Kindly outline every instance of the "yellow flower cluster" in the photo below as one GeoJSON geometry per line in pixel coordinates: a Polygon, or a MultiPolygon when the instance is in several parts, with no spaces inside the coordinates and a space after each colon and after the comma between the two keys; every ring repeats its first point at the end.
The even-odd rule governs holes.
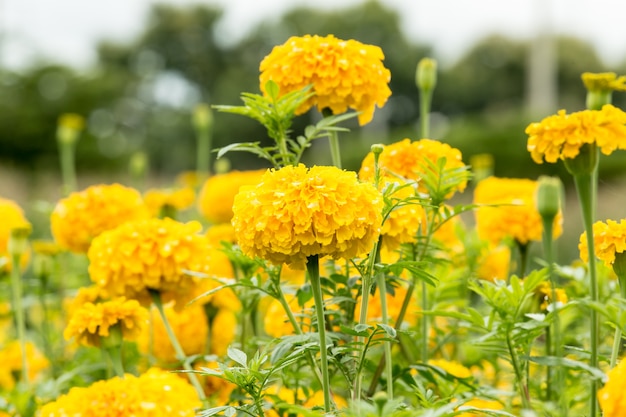
{"type": "MultiPolygon", "coordinates": [[[[434,164],[441,158],[445,158],[446,162],[444,167],[446,170],[464,167],[461,151],[437,140],[425,139],[413,141],[407,138],[401,141],[385,146],[379,157],[379,167],[385,174],[391,177],[385,177],[385,181],[398,181],[402,179],[418,181],[418,192],[426,194],[427,190],[424,185],[419,183],[426,170],[433,171],[427,166],[427,159],[434,164]]],[[[363,160],[358,176],[363,180],[372,181],[374,177],[374,155],[371,151],[363,160]]],[[[457,190],[462,192],[466,188],[467,182],[466,180],[459,184],[457,190]]]]}
{"type": "MultiPolygon", "coordinates": [[[[626,219],[622,219],[619,223],[613,220],[608,220],[605,222],[599,221],[593,224],[594,249],[596,257],[604,262],[606,266],[611,267],[615,260],[616,253],[623,253],[626,249],[626,219]]],[[[587,233],[584,231],[580,237],[579,246],[581,260],[586,263],[588,262],[588,256],[587,233]]]]}
{"type": "Polygon", "coordinates": [[[145,373],[138,377],[128,374],[123,378],[116,377],[108,380],[98,381],[88,387],[73,387],[68,394],[60,396],[56,401],[47,404],[41,409],[40,417],[77,416],[86,417],[118,417],[123,416],[146,417],[168,416],[187,417],[195,416],[195,410],[200,407],[201,403],[194,388],[182,378],[174,374],[155,368],[151,368],[145,373]]]}
{"type": "Polygon", "coordinates": [[[626,360],[622,359],[617,366],[610,370],[607,374],[608,379],[605,385],[597,393],[598,400],[604,417],[622,417],[626,408],[626,397],[624,394],[624,388],[626,381],[626,360]]]}
{"type": "Polygon", "coordinates": [[[383,66],[384,54],[379,47],[361,43],[355,40],[340,40],[331,35],[325,37],[306,35],[302,37],[291,37],[283,45],[275,46],[269,55],[264,58],[260,65],[260,89],[265,90],[265,85],[270,79],[279,86],[281,94],[301,90],[310,84],[315,94],[296,111],[300,115],[316,105],[319,110],[330,109],[335,114],[345,113],[349,108],[360,112],[358,117],[360,125],[365,125],[372,120],[375,108],[384,106],[391,93],[388,84],[391,78],[390,71],[383,66]]]}
{"type": "Polygon", "coordinates": [[[54,239],[62,247],[78,253],[86,253],[93,239],[103,232],[114,228],[126,222],[149,218],[150,214],[138,191],[118,184],[98,185],[92,186],[80,192],[73,193],[58,202],[51,216],[51,228],[54,239]]]}
{"type": "Polygon", "coordinates": [[[144,195],[144,201],[152,216],[158,216],[165,207],[173,208],[178,211],[191,207],[195,200],[195,192],[190,188],[182,188],[173,190],[167,189],[152,189],[147,191],[144,195]]]}
{"type": "Polygon", "coordinates": [[[113,326],[119,325],[123,338],[127,340],[133,340],[137,338],[148,321],[148,311],[141,306],[137,300],[126,300],[124,296],[108,301],[96,304],[88,302],[74,311],[64,332],[65,340],[75,338],[76,342],[88,346],[99,347],[102,338],[108,337],[113,326]]]}
{"type": "Polygon", "coordinates": [[[626,91],[626,76],[617,76],[614,72],[596,73],[584,72],[581,77],[585,86],[588,91],[626,91]]]}
{"type": "Polygon", "coordinates": [[[212,176],[205,181],[201,189],[198,200],[198,210],[207,220],[213,224],[218,224],[229,223],[233,216],[233,212],[232,208],[235,196],[239,191],[240,187],[246,185],[254,185],[260,182],[262,176],[266,170],[239,171],[233,171],[223,174],[219,174],[212,176]]]}
{"type": "Polygon", "coordinates": [[[144,298],[148,296],[147,289],[159,290],[163,296],[186,297],[195,284],[196,279],[189,276],[186,271],[207,272],[209,251],[205,237],[199,234],[202,226],[197,222],[181,223],[168,218],[163,219],[151,219],[127,223],[115,229],[103,233],[94,239],[88,253],[90,278],[110,297],[125,295],[129,298],[144,298]]]}
{"type": "MultiPolygon", "coordinates": [[[[19,375],[22,368],[22,353],[20,341],[15,340],[6,344],[0,351],[0,362],[2,365],[0,368],[0,390],[4,389],[9,390],[13,388],[16,382],[15,375],[19,375]]],[[[25,346],[27,367],[29,380],[32,381],[39,377],[50,365],[48,360],[37,348],[32,342],[26,341],[25,346]]]]}
{"type": "MultiPolygon", "coordinates": [[[[517,179],[490,177],[478,183],[475,189],[474,198],[474,203],[481,205],[499,205],[497,206],[481,206],[476,211],[476,226],[480,237],[494,244],[498,244],[508,237],[512,238],[521,244],[526,244],[532,241],[541,241],[543,228],[541,217],[536,208],[536,193],[538,185],[537,181],[526,179],[517,179]]],[[[555,238],[562,233],[562,212],[555,217],[553,228],[555,238]]]]}
{"type": "Polygon", "coordinates": [[[331,256],[335,259],[356,257],[367,253],[378,239],[382,217],[383,197],[371,184],[359,182],[355,173],[328,166],[316,166],[308,168],[301,164],[266,172],[258,186],[243,186],[235,198],[233,224],[240,247],[245,254],[262,258],[276,264],[286,263],[297,269],[303,269],[307,258],[312,255],[331,256]]]}
{"type": "MultiPolygon", "coordinates": [[[[31,226],[27,219],[25,217],[23,211],[18,204],[13,201],[8,199],[0,198],[0,219],[3,219],[0,223],[0,276],[4,272],[11,272],[12,262],[10,254],[8,253],[9,247],[9,241],[11,234],[11,230],[18,228],[30,228],[31,226]]],[[[24,263],[28,261],[28,257],[24,255],[20,261],[24,263]]]]}
{"type": "Polygon", "coordinates": [[[451,375],[457,378],[468,378],[472,377],[472,372],[466,367],[457,361],[453,360],[437,359],[430,359],[428,362],[429,365],[437,367],[442,369],[451,375]]]}
{"type": "Polygon", "coordinates": [[[566,114],[565,110],[561,110],[555,115],[548,116],[540,122],[532,123],[525,129],[528,136],[527,149],[531,154],[532,159],[537,163],[541,164],[544,160],[554,164],[558,159],[575,158],[580,152],[580,148],[586,144],[596,144],[604,154],[608,155],[617,149],[626,149],[626,113],[612,105],[608,104],[603,106],[601,110],[587,110],[566,114]]]}

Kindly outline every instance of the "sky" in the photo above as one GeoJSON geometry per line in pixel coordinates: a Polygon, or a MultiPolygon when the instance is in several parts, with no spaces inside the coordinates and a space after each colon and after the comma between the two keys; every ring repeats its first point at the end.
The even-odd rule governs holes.
{"type": "MultiPolygon", "coordinates": [[[[572,35],[586,40],[595,46],[606,65],[616,65],[626,60],[626,0],[378,0],[399,11],[405,32],[410,39],[432,45],[442,64],[453,63],[465,50],[483,37],[496,32],[518,39],[528,39],[542,32],[572,35]]],[[[121,41],[131,40],[141,30],[148,10],[157,0],[0,0],[0,65],[19,68],[41,59],[64,63],[77,68],[87,68],[95,62],[95,43],[102,39],[121,41]]],[[[244,37],[246,30],[262,20],[279,16],[287,10],[300,5],[312,6],[328,10],[359,4],[359,0],[170,0],[164,2],[176,5],[196,3],[221,6],[225,12],[220,28],[226,36],[235,40],[244,37]]]]}

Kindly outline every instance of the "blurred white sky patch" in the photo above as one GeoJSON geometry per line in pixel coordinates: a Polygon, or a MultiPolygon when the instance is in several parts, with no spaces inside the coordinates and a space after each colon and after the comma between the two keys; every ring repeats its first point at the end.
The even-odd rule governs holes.
{"type": "MultiPolygon", "coordinates": [[[[545,28],[557,34],[569,34],[588,41],[595,46],[607,65],[614,65],[626,60],[626,1],[622,0],[379,0],[400,12],[404,29],[410,39],[433,45],[438,56],[444,64],[453,62],[463,51],[488,34],[497,33],[520,39],[527,39],[545,28]]],[[[128,40],[142,29],[147,12],[156,0],[0,0],[0,66],[20,67],[39,59],[63,63],[82,68],[89,67],[95,60],[95,43],[103,38],[120,41],[128,40]]],[[[224,19],[220,24],[225,34],[235,41],[246,35],[247,30],[264,19],[277,18],[288,9],[302,5],[331,9],[341,8],[363,2],[358,0],[168,0],[170,4],[183,5],[196,3],[221,6],[225,11],[224,19]]]]}

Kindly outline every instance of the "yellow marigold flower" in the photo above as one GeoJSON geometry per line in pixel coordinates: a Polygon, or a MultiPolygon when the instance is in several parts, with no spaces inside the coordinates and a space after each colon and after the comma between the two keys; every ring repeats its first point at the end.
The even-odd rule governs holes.
{"type": "MultiPolygon", "coordinates": [[[[479,236],[494,244],[498,244],[504,239],[508,237],[512,238],[521,244],[526,244],[532,241],[541,241],[543,228],[541,218],[536,207],[536,194],[538,183],[532,180],[490,177],[480,182],[475,188],[474,199],[474,204],[496,205],[500,206],[483,206],[476,209],[476,224],[479,236]]],[[[554,221],[554,237],[558,237],[562,232],[562,213],[558,213],[554,221]]]]}
{"type": "Polygon", "coordinates": [[[208,272],[209,249],[205,238],[199,234],[202,228],[199,222],[181,223],[168,218],[163,219],[151,219],[125,223],[117,228],[103,233],[94,239],[88,253],[90,278],[110,296],[125,295],[129,298],[148,298],[147,289],[158,290],[165,297],[188,297],[197,280],[189,276],[186,271],[191,271],[204,273],[208,272]]]}
{"type": "Polygon", "coordinates": [[[195,189],[200,186],[202,181],[204,178],[198,172],[194,170],[195,171],[186,171],[182,172],[176,176],[175,183],[180,186],[184,188],[188,188],[195,189]]]}
{"type": "MultiPolygon", "coordinates": [[[[462,410],[466,407],[471,407],[483,410],[504,410],[504,405],[498,401],[492,400],[487,400],[479,398],[472,398],[472,399],[463,403],[457,410],[462,410]]],[[[467,417],[480,416],[486,414],[480,411],[468,410],[468,411],[455,415],[458,417],[467,417]]]]}
{"type": "Polygon", "coordinates": [[[74,252],[82,253],[87,252],[93,239],[105,231],[113,229],[126,222],[149,218],[150,214],[138,191],[118,184],[98,185],[92,186],[80,192],[73,193],[58,202],[51,216],[51,228],[54,239],[61,246],[74,252]]]}
{"type": "Polygon", "coordinates": [[[457,361],[452,360],[450,361],[443,359],[429,359],[428,364],[442,369],[451,375],[457,378],[468,378],[472,376],[472,372],[467,368],[463,365],[457,361]]]}
{"type": "Polygon", "coordinates": [[[192,417],[196,415],[195,411],[202,405],[194,388],[186,381],[175,374],[151,367],[146,373],[138,377],[128,374],[123,378],[116,377],[111,379],[98,381],[87,387],[75,387],[55,401],[47,404],[41,410],[40,417],[76,416],[87,417],[107,417],[134,416],[138,417],[163,416],[192,417]]]}
{"type": "Polygon", "coordinates": [[[75,295],[72,299],[68,299],[64,301],[65,310],[67,311],[68,317],[71,317],[75,311],[83,307],[87,303],[95,304],[104,300],[102,289],[95,285],[79,288],[75,295]]]}
{"type": "MultiPolygon", "coordinates": [[[[186,356],[190,356],[205,353],[207,338],[209,331],[206,314],[202,305],[195,303],[180,309],[175,309],[171,303],[164,306],[165,314],[186,356]]],[[[151,354],[163,364],[171,364],[177,362],[176,354],[167,333],[161,317],[156,308],[152,306],[150,313],[151,326],[146,326],[138,337],[138,346],[141,352],[151,354]]]]}
{"type": "MultiPolygon", "coordinates": [[[[544,311],[548,310],[549,305],[553,303],[552,296],[552,288],[550,282],[543,282],[535,288],[534,293],[537,298],[539,302],[538,305],[540,310],[544,311]]],[[[565,304],[569,301],[566,293],[563,289],[559,288],[555,288],[556,302],[560,304],[565,304]]]]}
{"type": "Polygon", "coordinates": [[[232,243],[236,243],[236,238],[234,229],[231,223],[222,223],[220,224],[216,224],[208,228],[205,234],[210,246],[219,249],[222,247],[222,242],[232,243]]]}
{"type": "Polygon", "coordinates": [[[596,73],[586,72],[581,75],[583,83],[588,91],[626,91],[626,76],[617,76],[615,72],[596,73]]]}
{"type": "Polygon", "coordinates": [[[511,269],[510,265],[511,259],[511,250],[509,246],[505,245],[501,245],[493,247],[487,248],[481,255],[478,260],[478,267],[476,273],[478,278],[481,279],[492,282],[499,280],[506,281],[509,275],[511,269]]]}
{"type": "Polygon", "coordinates": [[[234,202],[234,216],[232,222],[242,251],[249,256],[257,256],[276,264],[286,263],[297,269],[304,268],[307,257],[313,255],[330,256],[335,259],[356,257],[367,253],[378,239],[382,217],[383,197],[371,184],[358,182],[356,173],[342,170],[335,167],[319,166],[308,168],[301,164],[265,172],[259,185],[242,187],[234,202]]]}
{"type": "MultiPolygon", "coordinates": [[[[418,192],[426,194],[427,190],[425,186],[419,182],[428,168],[426,159],[435,164],[439,158],[446,158],[445,170],[465,167],[462,159],[462,155],[459,150],[439,141],[428,139],[422,139],[414,142],[407,138],[401,141],[385,146],[379,158],[379,168],[393,177],[398,177],[410,180],[418,181],[418,192]]],[[[358,176],[363,180],[372,181],[374,177],[374,155],[371,151],[363,160],[358,176]]],[[[463,180],[458,186],[457,190],[461,192],[466,188],[467,181],[463,180]]]]}
{"type": "Polygon", "coordinates": [[[205,181],[201,189],[198,199],[198,210],[207,220],[213,224],[229,223],[233,216],[233,212],[232,208],[235,196],[243,185],[253,185],[258,184],[266,170],[262,170],[240,171],[232,171],[228,173],[213,175],[205,181]]]}
{"type": "MultiPolygon", "coordinates": [[[[596,257],[601,260],[610,268],[614,262],[616,254],[626,252],[626,219],[621,219],[619,223],[613,220],[608,220],[605,222],[599,221],[593,224],[594,247],[596,257]]],[[[580,237],[579,248],[581,260],[586,263],[588,262],[588,256],[587,235],[584,231],[580,237]]]]}
{"type": "MultiPolygon", "coordinates": [[[[12,229],[28,228],[32,227],[24,215],[23,211],[18,204],[11,200],[0,197],[0,219],[3,219],[0,223],[0,276],[3,272],[10,273],[12,265],[11,255],[9,253],[9,242],[12,229]]],[[[27,253],[21,257],[20,262],[25,267],[29,259],[27,253]]]]}
{"type": "Polygon", "coordinates": [[[267,82],[272,79],[279,87],[282,94],[301,90],[310,84],[315,94],[297,110],[297,114],[302,114],[316,105],[319,111],[328,108],[335,114],[345,113],[349,108],[359,112],[359,124],[364,125],[372,121],[375,106],[383,107],[391,94],[388,84],[391,78],[390,71],[383,66],[384,55],[380,47],[360,43],[355,40],[340,40],[331,35],[325,37],[306,35],[302,37],[291,37],[283,45],[275,46],[269,55],[264,58],[260,65],[260,84],[263,91],[267,82]]]}
{"type": "Polygon", "coordinates": [[[604,386],[598,391],[597,395],[600,406],[603,412],[603,417],[622,417],[626,408],[626,397],[624,394],[624,388],[626,381],[626,360],[622,359],[617,366],[610,370],[607,374],[608,379],[604,386]]]}
{"type": "Polygon", "coordinates": [[[148,321],[148,311],[141,306],[137,300],[127,300],[124,296],[113,300],[95,304],[88,302],[74,312],[64,332],[65,340],[75,338],[76,342],[88,346],[99,347],[102,338],[109,336],[109,329],[119,324],[124,339],[133,340],[137,338],[148,321]]]}
{"type": "Polygon", "coordinates": [[[237,316],[233,310],[227,309],[220,309],[211,322],[210,353],[219,356],[225,356],[229,345],[233,342],[237,333],[237,316]]]}
{"type": "MultiPolygon", "coordinates": [[[[13,375],[19,375],[22,369],[22,353],[20,341],[15,340],[6,344],[0,351],[0,363],[2,363],[2,369],[10,375],[0,375],[0,388],[11,389],[17,381],[13,378],[13,375]]],[[[25,345],[26,356],[28,375],[30,381],[37,379],[49,366],[49,361],[37,348],[32,342],[27,341],[25,345]]]]}
{"type": "Polygon", "coordinates": [[[158,216],[165,207],[172,208],[178,211],[191,207],[195,200],[195,192],[190,188],[175,189],[177,190],[167,189],[152,189],[147,191],[144,195],[144,200],[145,204],[148,208],[153,216],[158,216]]]}
{"type": "Polygon", "coordinates": [[[424,216],[424,208],[415,201],[407,201],[410,197],[415,197],[416,191],[412,186],[406,186],[399,189],[389,196],[397,205],[392,209],[384,220],[381,229],[381,234],[383,237],[383,244],[389,250],[394,250],[404,243],[415,242],[424,216]]]}
{"type": "Polygon", "coordinates": [[[535,162],[541,164],[544,160],[553,164],[560,159],[574,159],[580,152],[580,148],[586,144],[596,144],[603,154],[610,155],[615,149],[626,149],[626,113],[612,105],[608,104],[603,106],[601,110],[587,110],[566,114],[565,110],[561,110],[555,115],[548,116],[540,122],[532,123],[525,129],[528,136],[527,148],[535,162]]]}

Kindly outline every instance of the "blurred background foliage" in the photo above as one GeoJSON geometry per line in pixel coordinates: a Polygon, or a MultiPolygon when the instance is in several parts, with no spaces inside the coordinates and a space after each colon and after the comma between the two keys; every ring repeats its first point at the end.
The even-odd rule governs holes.
{"type": "MultiPolygon", "coordinates": [[[[190,113],[197,103],[238,105],[240,92],[258,92],[259,63],[271,49],[293,35],[330,34],[380,46],[386,55],[385,64],[392,73],[391,87],[393,95],[385,107],[376,111],[374,122],[362,128],[350,123],[351,133],[341,135],[345,168],[356,170],[372,143],[391,143],[407,137],[417,140],[419,99],[414,80],[417,61],[427,56],[437,59],[436,52],[427,44],[410,42],[402,31],[398,13],[373,0],[359,5],[331,12],[300,7],[256,27],[241,41],[233,42],[219,33],[220,9],[205,6],[179,7],[155,4],[141,34],[127,43],[115,43],[104,40],[98,46],[98,62],[91,70],[79,72],[60,63],[38,64],[21,71],[0,70],[0,164],[31,173],[58,170],[57,146],[54,137],[57,119],[62,113],[73,112],[86,116],[87,127],[77,147],[78,173],[112,174],[126,172],[129,159],[136,151],[148,153],[152,175],[166,177],[195,168],[195,140],[190,113]]],[[[491,153],[495,159],[494,173],[499,176],[536,178],[539,174],[563,174],[562,164],[534,165],[526,149],[525,125],[561,108],[573,111],[584,109],[585,91],[579,76],[585,71],[626,73],[626,60],[616,67],[608,68],[585,40],[562,37],[554,38],[554,60],[557,106],[546,113],[537,114],[527,106],[528,62],[531,43],[494,35],[481,40],[455,62],[439,66],[439,81],[434,94],[432,136],[460,149],[467,163],[474,154],[491,153]]],[[[233,142],[267,140],[264,130],[253,121],[232,114],[216,113],[214,119],[214,147],[220,147],[233,142]]],[[[601,176],[606,179],[624,173],[625,156],[621,152],[603,162],[601,176]]],[[[229,158],[233,168],[244,169],[264,166],[263,162],[246,154],[231,154],[229,158]]],[[[326,144],[319,141],[309,153],[307,162],[330,163],[326,144]]],[[[320,116],[314,111],[296,120],[295,133],[320,116]]],[[[616,105],[623,107],[625,98],[618,93],[614,97],[616,105]]]]}

